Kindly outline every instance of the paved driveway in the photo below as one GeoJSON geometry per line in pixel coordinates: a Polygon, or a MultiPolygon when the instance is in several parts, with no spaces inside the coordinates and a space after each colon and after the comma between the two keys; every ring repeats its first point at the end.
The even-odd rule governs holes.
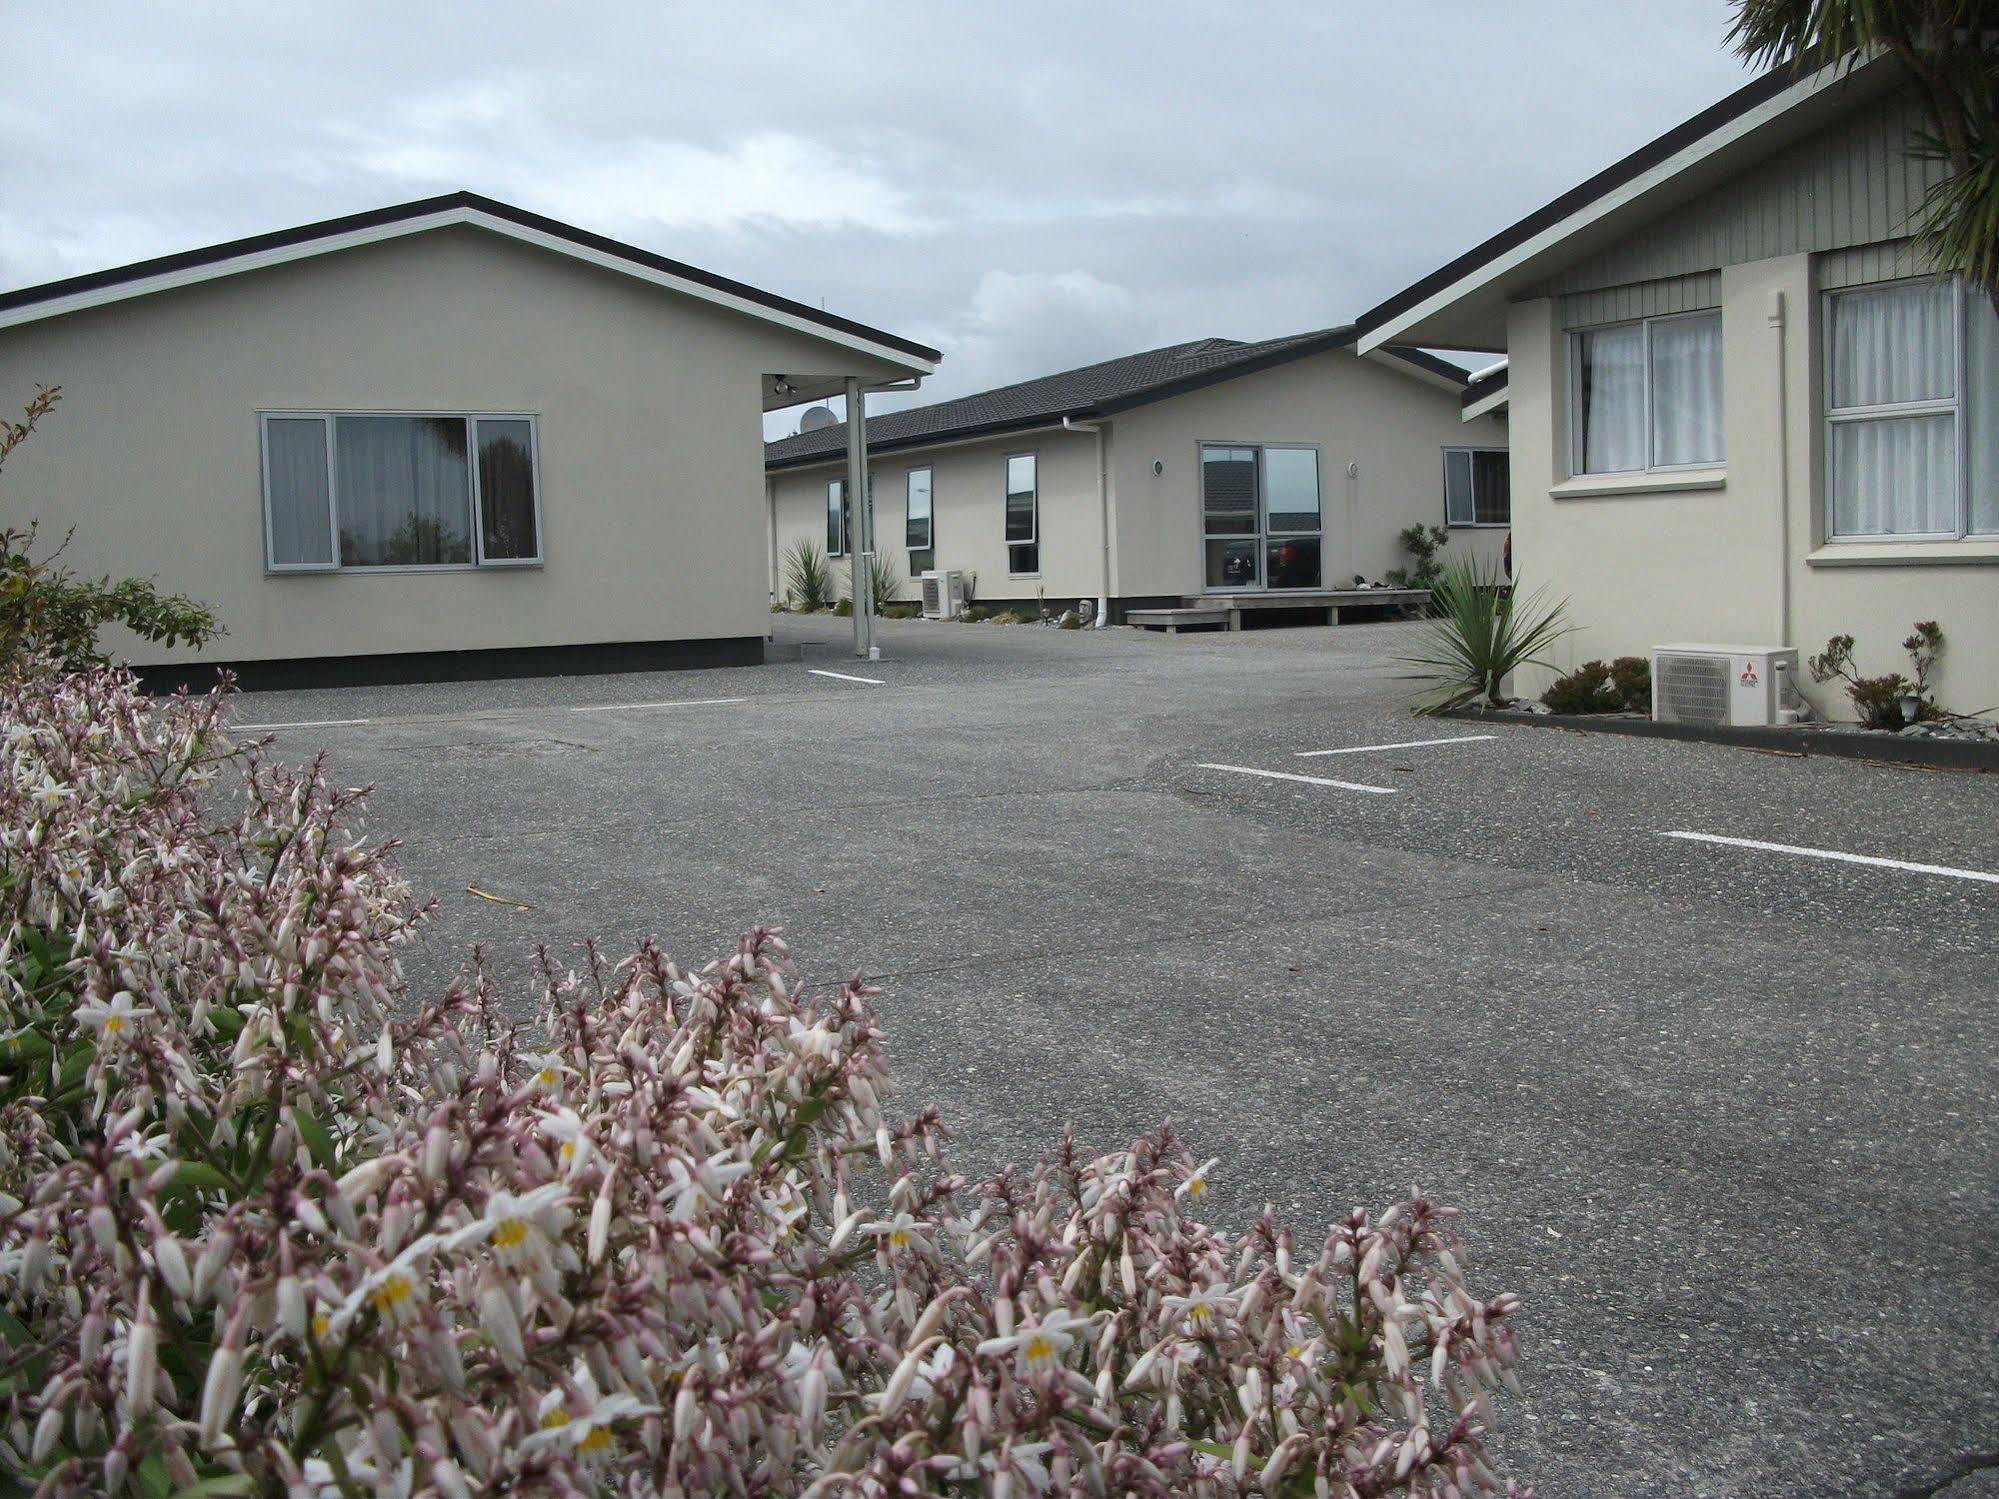
{"type": "Polygon", "coordinates": [[[1525,1401],[1510,1402],[1499,1454],[1546,1495],[1928,1493],[1999,1443],[1993,1141],[1999,883],[1664,837],[1688,831],[1999,873],[1999,779],[1538,729],[1411,721],[1393,663],[1405,624],[1176,637],[886,621],[881,664],[854,664],[835,620],[779,620],[772,662],[763,669],[251,696],[239,717],[274,724],[287,754],[326,746],[342,779],[377,783],[372,831],[408,839],[407,869],[444,909],[413,965],[420,982],[438,982],[476,940],[511,974],[531,941],[659,934],[677,956],[700,961],[754,920],[782,924],[813,974],[864,969],[883,985],[904,1103],[942,1108],[971,1172],[1034,1155],[1070,1122],[1107,1147],[1163,1114],[1224,1165],[1215,1211],[1238,1225],[1265,1201],[1317,1220],[1417,1183],[1464,1208],[1481,1287],[1524,1295],[1525,1401]],[[466,894],[467,884],[522,901],[525,913],[466,894]]]}

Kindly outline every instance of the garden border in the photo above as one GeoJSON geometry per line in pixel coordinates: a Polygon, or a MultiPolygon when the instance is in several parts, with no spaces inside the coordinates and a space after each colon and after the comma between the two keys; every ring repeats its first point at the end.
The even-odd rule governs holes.
{"type": "Polygon", "coordinates": [[[1494,710],[1467,706],[1448,710],[1437,716],[1470,722],[1534,725],[1586,732],[1708,743],[1794,754],[1922,766],[1931,768],[1999,772],[1999,741],[1946,740],[1828,729],[1822,725],[1787,727],[1707,726],[1604,715],[1539,714],[1513,709],[1494,710]]]}

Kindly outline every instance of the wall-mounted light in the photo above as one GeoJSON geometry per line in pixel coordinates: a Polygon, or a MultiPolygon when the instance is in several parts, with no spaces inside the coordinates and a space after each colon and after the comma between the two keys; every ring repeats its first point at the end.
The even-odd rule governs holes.
{"type": "Polygon", "coordinates": [[[1162,476],[1165,470],[1165,466],[1163,460],[1155,459],[1152,464],[1152,470],[1156,478],[1162,476]]]}
{"type": "Polygon", "coordinates": [[[1350,461],[1346,467],[1347,476],[1351,479],[1356,479],[1360,470],[1356,461],[1350,461]]]}

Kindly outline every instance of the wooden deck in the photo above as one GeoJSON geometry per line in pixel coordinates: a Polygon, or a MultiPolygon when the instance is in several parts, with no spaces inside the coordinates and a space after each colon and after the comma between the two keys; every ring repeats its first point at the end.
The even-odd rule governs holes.
{"type": "Polygon", "coordinates": [[[1244,614],[1256,610],[1325,610],[1328,625],[1338,623],[1343,610],[1357,608],[1416,608],[1428,603],[1431,595],[1428,589],[1386,588],[1265,591],[1185,596],[1181,608],[1132,609],[1125,616],[1127,623],[1145,628],[1159,628],[1173,634],[1186,627],[1221,626],[1240,631],[1244,614]]]}

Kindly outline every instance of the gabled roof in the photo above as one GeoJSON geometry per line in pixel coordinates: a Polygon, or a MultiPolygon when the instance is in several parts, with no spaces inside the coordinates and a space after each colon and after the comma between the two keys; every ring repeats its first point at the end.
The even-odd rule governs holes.
{"type": "Polygon", "coordinates": [[[0,328],[366,244],[455,225],[471,225],[627,275],[902,365],[921,375],[932,371],[940,356],[937,350],[662,256],[478,194],[457,192],[187,251],[0,294],[0,328]]]}
{"type": "MultiPolygon", "coordinates": [[[[867,419],[869,451],[904,449],[1057,424],[1063,419],[1096,419],[1315,354],[1353,345],[1351,325],[1250,343],[1222,338],[1205,338],[1125,356],[925,406],[884,413],[867,419]]],[[[846,423],[838,423],[766,443],[766,468],[777,469],[823,462],[846,451],[846,423]]],[[[1465,370],[1417,350],[1393,348],[1372,356],[1414,377],[1455,392],[1463,385],[1465,370]]]]}
{"type": "Polygon", "coordinates": [[[1786,68],[1768,72],[1366,312],[1357,320],[1357,347],[1364,352],[1394,342],[1455,349],[1500,350],[1505,347],[1505,304],[1554,274],[1892,87],[1899,80],[1898,65],[1884,55],[1799,73],[1786,68]]]}

